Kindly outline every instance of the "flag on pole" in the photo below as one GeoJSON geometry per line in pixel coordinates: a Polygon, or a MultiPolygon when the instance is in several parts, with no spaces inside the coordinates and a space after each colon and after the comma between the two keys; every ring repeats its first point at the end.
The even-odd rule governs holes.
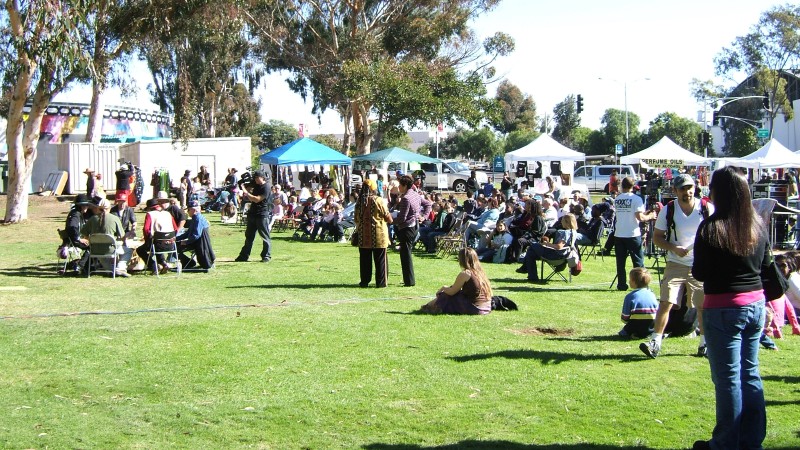
{"type": "Polygon", "coordinates": [[[304,136],[304,124],[300,123],[302,124],[299,124],[298,132],[298,136],[301,138],[305,137],[304,136]]]}

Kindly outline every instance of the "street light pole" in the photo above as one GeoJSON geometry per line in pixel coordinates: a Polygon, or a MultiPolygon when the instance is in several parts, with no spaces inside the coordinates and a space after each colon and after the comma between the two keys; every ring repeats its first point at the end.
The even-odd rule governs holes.
{"type": "MultiPolygon", "coordinates": [[[[630,81],[620,81],[620,80],[598,77],[599,80],[611,81],[623,84],[624,92],[624,99],[625,121],[625,155],[629,154],[629,113],[627,103],[627,85],[630,81]]],[[[632,80],[630,83],[634,83],[640,81],[648,81],[651,79],[648,77],[632,80]]]]}

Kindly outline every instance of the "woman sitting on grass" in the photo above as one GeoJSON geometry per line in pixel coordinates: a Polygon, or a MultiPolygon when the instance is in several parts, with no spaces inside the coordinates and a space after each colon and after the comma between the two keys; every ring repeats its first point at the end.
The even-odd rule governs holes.
{"type": "Polygon", "coordinates": [[[442,313],[447,314],[462,314],[483,315],[491,312],[491,299],[492,293],[489,281],[479,262],[476,252],[470,248],[461,248],[458,254],[459,265],[463,270],[459,273],[451,286],[444,286],[437,291],[436,299],[422,306],[421,311],[436,314],[442,313]]]}

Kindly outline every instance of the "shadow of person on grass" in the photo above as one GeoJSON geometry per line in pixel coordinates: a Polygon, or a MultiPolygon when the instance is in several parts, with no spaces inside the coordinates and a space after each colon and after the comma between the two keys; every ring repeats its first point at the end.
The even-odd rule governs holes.
{"type": "Polygon", "coordinates": [[[367,444],[361,448],[368,450],[460,450],[464,449],[485,450],[494,450],[498,449],[511,450],[635,450],[653,450],[649,447],[639,446],[620,446],[601,444],[579,443],[581,444],[526,444],[508,441],[502,441],[498,440],[488,441],[465,440],[457,443],[437,446],[425,446],[410,444],[387,444],[381,443],[367,444]]]}
{"type": "Polygon", "coordinates": [[[767,376],[761,376],[762,380],[767,381],[774,381],[783,382],[789,384],[800,384],[800,376],[795,376],[773,375],[769,375],[767,376]]]}
{"type": "Polygon", "coordinates": [[[459,356],[450,356],[446,358],[459,362],[465,362],[476,361],[494,358],[521,359],[534,359],[539,361],[544,364],[558,364],[567,361],[592,361],[613,360],[621,362],[627,362],[640,361],[644,358],[643,355],[628,354],[624,355],[615,355],[585,354],[561,352],[530,350],[504,350],[506,351],[459,356]]]}
{"type": "Polygon", "coordinates": [[[52,266],[24,266],[11,269],[0,269],[0,275],[14,277],[39,278],[66,278],[62,275],[58,275],[58,270],[62,267],[54,265],[52,266]]]}

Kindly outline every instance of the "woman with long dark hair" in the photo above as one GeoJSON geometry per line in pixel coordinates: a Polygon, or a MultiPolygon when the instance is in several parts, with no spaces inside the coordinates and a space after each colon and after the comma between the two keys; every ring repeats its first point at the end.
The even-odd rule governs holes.
{"type": "Polygon", "coordinates": [[[443,286],[437,291],[436,298],[430,302],[422,306],[421,311],[431,313],[483,315],[491,312],[491,301],[492,291],[488,278],[482,268],[475,250],[471,248],[465,247],[459,250],[458,261],[462,270],[457,276],[453,284],[449,286],[443,286]]]}
{"type": "Polygon", "coordinates": [[[376,195],[377,186],[375,181],[367,179],[363,182],[360,194],[355,207],[354,217],[356,229],[355,244],[359,247],[360,257],[360,287],[368,287],[372,277],[372,261],[374,261],[375,271],[376,287],[381,288],[387,286],[387,248],[389,244],[389,236],[387,226],[393,219],[383,199],[376,195]]]}
{"type": "Polygon", "coordinates": [[[772,260],[766,228],[753,208],[748,183],[733,167],[725,167],[714,172],[710,185],[710,196],[715,208],[714,213],[700,225],[694,244],[693,276],[704,283],[703,321],[712,380],[715,386],[716,408],[716,424],[710,441],[696,441],[694,449],[761,449],[766,432],[766,410],[758,359],[759,341],[764,321],[765,303],[761,274],[766,272],[772,260]]]}

